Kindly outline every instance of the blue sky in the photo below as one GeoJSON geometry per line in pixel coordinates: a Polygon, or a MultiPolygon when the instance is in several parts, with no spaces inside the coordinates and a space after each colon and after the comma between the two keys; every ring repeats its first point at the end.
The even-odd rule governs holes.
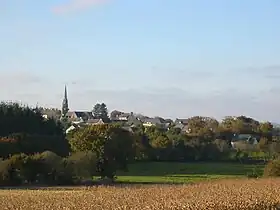
{"type": "Polygon", "coordinates": [[[61,107],[64,84],[68,84],[70,109],[75,110],[91,109],[96,102],[105,102],[110,110],[116,109],[146,114],[152,116],[160,115],[164,117],[187,117],[195,115],[205,115],[220,118],[226,115],[247,115],[261,120],[280,121],[280,28],[280,0],[211,0],[78,0],[51,0],[45,1],[23,0],[0,0],[0,9],[1,42],[0,49],[0,76],[2,80],[0,90],[0,100],[15,100],[32,105],[37,104],[50,107],[61,107]]]}

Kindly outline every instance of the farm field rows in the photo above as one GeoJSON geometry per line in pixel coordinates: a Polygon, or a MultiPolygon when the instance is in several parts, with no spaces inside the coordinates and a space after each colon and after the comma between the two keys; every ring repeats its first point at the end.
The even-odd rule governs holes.
{"type": "Polygon", "coordinates": [[[0,190],[0,201],[1,209],[11,210],[56,209],[58,210],[63,209],[71,210],[78,209],[82,210],[97,209],[103,210],[120,209],[142,210],[195,209],[211,209],[215,210],[238,209],[263,209],[268,205],[272,210],[280,201],[280,196],[276,193],[280,191],[280,179],[248,179],[247,175],[253,172],[262,175],[264,166],[260,165],[251,165],[224,163],[182,163],[160,162],[148,162],[129,165],[129,172],[117,172],[117,185],[108,187],[102,186],[88,187],[58,187],[22,189],[18,188],[0,190]]]}
{"type": "Polygon", "coordinates": [[[280,179],[235,179],[227,180],[211,181],[188,185],[149,185],[122,187],[97,187],[54,190],[0,190],[0,201],[1,209],[6,210],[40,210],[54,209],[59,210],[65,209],[72,210],[78,209],[83,210],[97,209],[104,210],[130,209],[131,210],[171,210],[175,209],[182,210],[186,209],[231,210],[248,210],[279,209],[280,197],[280,179]]]}

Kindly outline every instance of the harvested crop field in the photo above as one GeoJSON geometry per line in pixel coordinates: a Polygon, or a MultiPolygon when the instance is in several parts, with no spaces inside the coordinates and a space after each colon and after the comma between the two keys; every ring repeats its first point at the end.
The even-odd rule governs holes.
{"type": "Polygon", "coordinates": [[[42,210],[47,209],[65,210],[76,209],[82,210],[97,209],[104,209],[108,210],[113,209],[132,209],[146,210],[151,209],[155,210],[182,209],[195,209],[204,210],[202,209],[225,210],[229,209],[250,210],[279,209],[280,197],[280,179],[271,179],[247,180],[234,180],[214,181],[195,184],[182,186],[183,185],[169,186],[166,185],[144,186],[108,187],[99,187],[52,190],[0,190],[0,201],[1,209],[22,210],[38,209],[42,210]]]}

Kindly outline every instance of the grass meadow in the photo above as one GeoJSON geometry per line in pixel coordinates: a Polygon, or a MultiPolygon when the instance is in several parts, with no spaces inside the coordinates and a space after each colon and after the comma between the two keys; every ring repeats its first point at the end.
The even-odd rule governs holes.
{"type": "Polygon", "coordinates": [[[264,165],[255,165],[232,163],[185,163],[163,162],[140,162],[129,166],[129,172],[117,172],[117,181],[127,183],[157,183],[161,184],[168,183],[191,183],[199,181],[212,180],[230,178],[240,178],[247,177],[248,174],[256,173],[261,176],[263,173],[264,165]]]}

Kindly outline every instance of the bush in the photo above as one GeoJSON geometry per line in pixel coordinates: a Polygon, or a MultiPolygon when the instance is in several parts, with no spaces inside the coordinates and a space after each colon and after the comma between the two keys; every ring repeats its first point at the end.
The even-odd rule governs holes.
{"type": "Polygon", "coordinates": [[[78,152],[73,154],[67,158],[68,164],[71,164],[71,168],[73,172],[73,174],[77,180],[81,180],[90,178],[91,180],[92,176],[97,175],[96,169],[97,161],[96,153],[88,151],[90,152],[78,152]]]}
{"type": "Polygon", "coordinates": [[[0,184],[1,186],[6,185],[15,186],[13,185],[18,185],[22,183],[22,178],[20,172],[20,171],[22,168],[24,160],[26,157],[27,156],[21,154],[19,155],[15,155],[10,158],[5,160],[1,160],[0,165],[0,184]]]}
{"type": "Polygon", "coordinates": [[[61,177],[63,177],[65,173],[64,172],[64,168],[63,159],[59,156],[52,152],[48,151],[47,151],[40,154],[37,154],[29,156],[25,159],[22,173],[27,183],[52,184],[50,185],[57,184],[61,184],[61,177]]]}
{"type": "Polygon", "coordinates": [[[248,172],[247,174],[247,178],[259,178],[261,176],[257,170],[257,167],[254,167],[251,172],[248,172]]]}
{"type": "Polygon", "coordinates": [[[277,160],[273,160],[269,162],[268,163],[265,168],[264,171],[264,176],[267,177],[276,177],[280,176],[280,159],[275,159],[277,160]]]}
{"type": "Polygon", "coordinates": [[[33,156],[28,156],[24,159],[22,168],[20,172],[22,178],[24,183],[31,184],[40,182],[39,181],[39,177],[40,173],[42,173],[44,167],[41,159],[39,155],[31,155],[33,156]]]}
{"type": "Polygon", "coordinates": [[[73,184],[74,178],[72,171],[72,169],[67,162],[67,159],[64,159],[52,152],[47,151],[40,154],[30,155],[31,156],[23,155],[15,155],[8,159],[0,161],[0,185],[5,186],[19,185],[24,183],[27,184],[36,184],[59,185],[73,184]]]}
{"type": "Polygon", "coordinates": [[[12,186],[24,184],[28,184],[59,185],[71,185],[77,182],[82,183],[80,182],[86,179],[92,179],[92,176],[97,175],[96,168],[97,170],[97,159],[95,153],[91,152],[81,152],[75,153],[65,159],[52,152],[47,151],[40,154],[29,155],[29,156],[22,154],[13,156],[8,159],[4,160],[0,160],[0,185],[5,186],[12,186]]]}
{"type": "Polygon", "coordinates": [[[55,171],[59,172],[59,171],[63,170],[63,162],[62,164],[63,159],[59,156],[53,152],[49,151],[46,151],[42,153],[41,152],[40,157],[45,165],[48,173],[54,172],[55,171]]]}
{"type": "Polygon", "coordinates": [[[48,151],[47,151],[40,154],[40,158],[42,162],[42,170],[43,168],[42,174],[43,182],[48,184],[55,185],[64,185],[73,184],[73,177],[72,172],[69,168],[69,164],[67,163],[67,159],[63,158],[52,152],[48,151]]]}

